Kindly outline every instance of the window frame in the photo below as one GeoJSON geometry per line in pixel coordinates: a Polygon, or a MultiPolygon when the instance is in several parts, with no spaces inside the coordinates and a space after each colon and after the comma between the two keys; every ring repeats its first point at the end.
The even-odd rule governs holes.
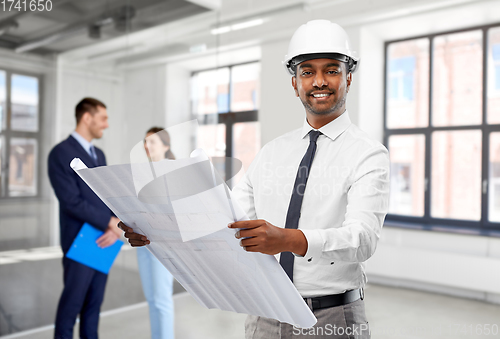
{"type": "Polygon", "coordinates": [[[0,170],[0,201],[13,201],[21,199],[24,201],[27,199],[37,199],[41,197],[41,176],[42,172],[41,163],[42,132],[43,100],[43,75],[35,73],[4,67],[0,67],[0,71],[4,71],[6,75],[6,126],[5,130],[0,131],[0,139],[2,139],[2,147],[0,151],[0,156],[3,160],[0,170]],[[9,196],[9,190],[10,168],[10,147],[12,138],[24,138],[35,139],[37,143],[36,152],[36,161],[35,165],[36,171],[35,175],[36,185],[36,194],[23,196],[9,196]],[[37,132],[23,131],[16,131],[11,129],[12,111],[11,93],[12,93],[12,74],[32,77],[38,79],[38,109],[37,132]]]}
{"type": "Polygon", "coordinates": [[[500,124],[487,124],[488,88],[488,56],[489,48],[488,29],[500,28],[500,23],[485,25],[468,27],[454,30],[442,31],[430,34],[414,36],[401,39],[392,40],[384,42],[384,60],[383,143],[389,150],[389,137],[395,135],[410,135],[421,134],[425,135],[424,173],[425,177],[424,198],[424,215],[420,217],[387,213],[385,221],[388,226],[465,234],[500,237],[500,222],[493,222],[488,220],[489,195],[489,156],[490,148],[489,141],[491,132],[500,132],[500,124]],[[482,35],[482,48],[483,52],[482,61],[482,123],[477,125],[445,126],[432,126],[433,104],[433,61],[434,51],[433,42],[436,37],[449,34],[467,32],[481,29],[482,35]],[[479,221],[431,217],[432,166],[432,133],[439,131],[457,131],[459,130],[479,130],[482,134],[481,167],[481,213],[479,221]],[[388,69],[389,46],[394,43],[425,38],[429,39],[429,70],[428,79],[429,83],[428,102],[428,127],[406,128],[387,128],[387,122],[388,88],[389,84],[388,69]]]}
{"type": "Polygon", "coordinates": [[[226,129],[225,146],[226,144],[225,153],[226,160],[225,169],[225,173],[232,173],[232,163],[229,158],[233,157],[233,127],[235,123],[258,122],[258,109],[247,111],[239,111],[235,112],[231,111],[232,85],[232,71],[233,67],[256,63],[260,63],[260,59],[246,62],[199,70],[191,72],[190,79],[196,74],[208,71],[215,71],[224,68],[229,68],[229,84],[228,82],[229,89],[227,98],[229,111],[224,113],[196,114],[194,112],[192,99],[190,102],[190,108],[192,119],[197,119],[199,124],[202,125],[224,124],[226,129]]]}

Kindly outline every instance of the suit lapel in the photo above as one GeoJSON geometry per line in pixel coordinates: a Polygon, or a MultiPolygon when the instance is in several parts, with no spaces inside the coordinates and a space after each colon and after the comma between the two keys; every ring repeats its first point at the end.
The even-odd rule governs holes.
{"type": "Polygon", "coordinates": [[[88,168],[91,168],[96,167],[96,163],[94,159],[87,152],[81,145],[74,137],[70,135],[67,140],[73,147],[77,153],[77,155],[75,152],[75,158],[78,155],[88,168]]]}
{"type": "Polygon", "coordinates": [[[105,161],[104,163],[104,159],[101,155],[102,150],[101,152],[101,150],[94,146],[95,148],[97,159],[97,166],[106,166],[105,161]]]}

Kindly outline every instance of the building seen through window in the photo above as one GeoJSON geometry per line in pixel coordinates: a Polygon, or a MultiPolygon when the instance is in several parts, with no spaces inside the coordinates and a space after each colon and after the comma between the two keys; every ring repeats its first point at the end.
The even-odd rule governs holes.
{"type": "Polygon", "coordinates": [[[385,140],[391,159],[391,200],[387,220],[413,223],[417,225],[432,225],[442,227],[464,227],[480,230],[500,229],[500,86],[500,26],[490,26],[437,34],[386,43],[385,140]]]}
{"type": "Polygon", "coordinates": [[[0,162],[1,166],[0,183],[0,198],[27,196],[38,196],[38,151],[40,136],[39,126],[40,114],[40,79],[35,76],[20,74],[6,70],[0,70],[0,162]]]}
{"type": "MultiPolygon", "coordinates": [[[[200,125],[196,140],[196,146],[204,149],[212,160],[222,176],[227,179],[234,176],[239,170],[234,162],[228,161],[219,162],[215,158],[233,157],[241,161],[244,169],[246,170],[260,149],[260,126],[258,121],[260,68],[260,63],[254,62],[230,66],[217,69],[195,72],[191,78],[191,104],[193,117],[198,119],[200,125]]],[[[234,184],[240,179],[242,172],[240,172],[231,183],[234,184]]]]}

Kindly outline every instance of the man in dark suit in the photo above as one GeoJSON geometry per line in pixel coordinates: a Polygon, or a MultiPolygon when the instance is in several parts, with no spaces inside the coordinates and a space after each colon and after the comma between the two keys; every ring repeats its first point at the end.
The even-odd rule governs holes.
{"type": "Polygon", "coordinates": [[[51,150],[48,160],[48,171],[51,184],[59,201],[60,209],[60,241],[63,252],[64,288],[58,304],[55,325],[55,339],[73,339],[73,328],[78,314],[80,314],[80,338],[97,338],[100,307],[102,303],[107,279],[107,275],[70,259],[66,258],[66,253],[85,222],[105,233],[96,241],[98,245],[103,248],[114,244],[121,234],[121,230],[116,226],[119,221],[107,207],[70,167],[71,160],[76,157],[80,158],[89,168],[106,165],[104,153],[99,149],[92,145],[92,140],[102,138],[103,130],[108,127],[106,106],[98,100],[91,98],[85,98],[77,104],[75,111],[77,126],[68,138],[57,145],[51,150]]]}

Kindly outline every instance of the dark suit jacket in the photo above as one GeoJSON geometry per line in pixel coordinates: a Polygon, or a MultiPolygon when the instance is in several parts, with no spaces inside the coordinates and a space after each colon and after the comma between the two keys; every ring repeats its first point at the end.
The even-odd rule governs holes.
{"type": "Polygon", "coordinates": [[[68,138],[57,145],[51,151],[48,158],[48,172],[51,184],[59,201],[60,217],[60,240],[63,253],[67,252],[82,226],[86,222],[102,231],[106,231],[112,213],[108,208],[87,185],[80,178],[73,170],[70,166],[70,162],[76,157],[81,159],[89,168],[106,165],[105,155],[100,149],[96,148],[96,152],[98,159],[96,165],[94,160],[79,143],[74,137],[70,136],[68,138]]]}

